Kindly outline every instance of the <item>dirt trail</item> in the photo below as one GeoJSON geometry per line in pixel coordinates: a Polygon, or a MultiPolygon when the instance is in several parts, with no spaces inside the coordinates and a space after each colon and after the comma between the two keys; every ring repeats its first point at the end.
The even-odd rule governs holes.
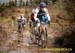
{"type": "MultiPolygon", "coordinates": [[[[7,29],[8,31],[8,36],[6,41],[4,45],[0,47],[0,53],[59,53],[55,51],[56,52],[52,51],[39,51],[37,45],[33,44],[31,44],[32,42],[30,38],[30,33],[28,25],[27,24],[25,29],[26,30],[24,30],[22,35],[21,36],[19,33],[18,35],[17,28],[15,28],[14,32],[11,28],[7,29]],[[18,39],[23,40],[20,42],[18,42],[18,39]],[[20,37],[19,39],[19,35],[20,35],[20,37]]],[[[60,29],[58,24],[56,24],[56,23],[51,23],[50,27],[48,27],[48,42],[47,47],[49,48],[53,48],[54,47],[53,43],[55,42],[54,38],[57,36],[59,36],[60,38],[59,29],[60,29]],[[58,26],[55,28],[55,24],[58,26]]],[[[6,27],[7,27],[7,26],[6,25],[6,27]]]]}

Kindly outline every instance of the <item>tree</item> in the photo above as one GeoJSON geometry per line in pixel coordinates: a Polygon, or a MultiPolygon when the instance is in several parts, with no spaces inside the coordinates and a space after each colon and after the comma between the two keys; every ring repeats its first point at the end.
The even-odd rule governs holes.
{"type": "Polygon", "coordinates": [[[17,0],[15,0],[15,6],[17,6],[17,0]]]}
{"type": "Polygon", "coordinates": [[[11,0],[9,2],[9,8],[11,8],[11,2],[12,4],[11,0]]]}
{"type": "Polygon", "coordinates": [[[1,7],[1,2],[0,5],[1,7]]]}
{"type": "Polygon", "coordinates": [[[23,6],[25,6],[25,2],[23,0],[23,6]]]}
{"type": "Polygon", "coordinates": [[[23,4],[23,0],[20,0],[19,2],[19,6],[22,6],[23,4]]]}
{"type": "Polygon", "coordinates": [[[5,5],[3,2],[1,6],[4,7],[5,5]]]}

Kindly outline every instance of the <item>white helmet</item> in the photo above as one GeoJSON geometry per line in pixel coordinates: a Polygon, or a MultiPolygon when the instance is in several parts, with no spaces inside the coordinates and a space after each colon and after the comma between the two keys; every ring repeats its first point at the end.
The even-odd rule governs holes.
{"type": "Polygon", "coordinates": [[[32,9],[32,13],[35,13],[35,9],[32,9]]]}

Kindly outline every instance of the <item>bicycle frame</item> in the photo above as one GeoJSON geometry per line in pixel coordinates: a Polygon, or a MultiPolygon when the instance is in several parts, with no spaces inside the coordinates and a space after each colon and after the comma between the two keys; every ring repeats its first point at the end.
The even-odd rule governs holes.
{"type": "Polygon", "coordinates": [[[44,24],[41,24],[39,28],[40,28],[40,32],[45,31],[45,27],[46,28],[44,24]]]}
{"type": "Polygon", "coordinates": [[[45,24],[40,24],[40,26],[39,26],[39,40],[38,40],[38,46],[41,41],[41,46],[45,47],[47,45],[47,30],[45,26],[45,24]],[[43,40],[43,37],[45,40],[43,40]],[[45,43],[43,41],[45,41],[45,43]],[[46,43],[46,44],[45,44],[46,43]]]}

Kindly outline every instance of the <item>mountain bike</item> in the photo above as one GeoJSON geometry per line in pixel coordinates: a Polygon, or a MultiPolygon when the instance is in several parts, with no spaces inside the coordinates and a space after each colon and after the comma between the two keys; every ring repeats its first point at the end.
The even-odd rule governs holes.
{"type": "Polygon", "coordinates": [[[19,22],[18,20],[18,43],[21,44],[19,43],[23,42],[23,32],[25,23],[19,22]]]}
{"type": "Polygon", "coordinates": [[[46,47],[47,45],[47,40],[48,34],[47,33],[47,29],[44,24],[40,23],[40,25],[35,36],[37,37],[35,38],[37,43],[39,47],[41,46],[42,47],[46,47]]]}
{"type": "Polygon", "coordinates": [[[31,40],[34,39],[35,31],[35,22],[30,22],[30,34],[31,32],[30,36],[31,40]]]}
{"type": "Polygon", "coordinates": [[[22,33],[23,29],[24,29],[24,24],[20,22],[18,22],[18,32],[21,33],[22,33]]]}

